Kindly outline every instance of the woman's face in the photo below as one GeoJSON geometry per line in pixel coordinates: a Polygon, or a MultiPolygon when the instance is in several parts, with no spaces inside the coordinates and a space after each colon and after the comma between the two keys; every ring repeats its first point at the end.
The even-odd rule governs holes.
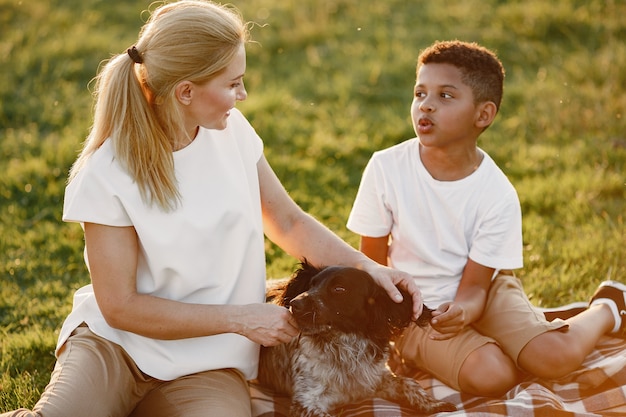
{"type": "Polygon", "coordinates": [[[243,79],[246,68],[246,60],[245,47],[241,45],[235,56],[228,66],[218,75],[203,85],[185,81],[180,84],[185,84],[179,98],[185,117],[185,124],[187,132],[191,138],[195,137],[198,126],[210,129],[216,129],[221,130],[226,128],[231,109],[235,107],[237,101],[242,101],[246,99],[247,93],[244,86],[243,79]]]}

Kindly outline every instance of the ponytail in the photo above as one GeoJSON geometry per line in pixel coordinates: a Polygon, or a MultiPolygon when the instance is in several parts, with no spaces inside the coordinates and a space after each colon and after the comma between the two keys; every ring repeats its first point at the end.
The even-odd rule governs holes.
{"type": "Polygon", "coordinates": [[[199,84],[208,82],[229,64],[238,50],[248,40],[248,28],[235,10],[208,1],[185,0],[158,7],[141,30],[137,43],[122,54],[117,55],[107,62],[95,79],[95,95],[94,122],[80,154],[70,170],[69,181],[76,177],[92,154],[107,140],[113,140],[116,159],[136,182],[146,204],[156,204],[165,210],[175,209],[180,198],[175,176],[173,158],[174,142],[184,129],[182,113],[174,94],[177,83],[186,80],[199,84]]]}

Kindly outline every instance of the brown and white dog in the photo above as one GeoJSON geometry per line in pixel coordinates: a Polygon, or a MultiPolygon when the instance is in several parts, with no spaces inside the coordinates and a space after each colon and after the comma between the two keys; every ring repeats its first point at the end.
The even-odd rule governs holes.
{"type": "MultiPolygon", "coordinates": [[[[412,317],[412,299],[404,292],[404,301],[399,304],[392,301],[382,287],[378,286],[368,273],[354,268],[333,266],[322,268],[312,266],[305,261],[290,279],[268,290],[268,300],[291,309],[301,331],[300,335],[287,344],[261,349],[258,382],[280,393],[292,396],[290,417],[330,417],[332,411],[343,405],[374,397],[386,399],[426,414],[457,410],[453,404],[434,399],[414,379],[395,375],[387,368],[391,337],[410,324],[412,317]]],[[[424,312],[418,321],[418,325],[427,325],[432,311],[424,306],[424,312]]]]}

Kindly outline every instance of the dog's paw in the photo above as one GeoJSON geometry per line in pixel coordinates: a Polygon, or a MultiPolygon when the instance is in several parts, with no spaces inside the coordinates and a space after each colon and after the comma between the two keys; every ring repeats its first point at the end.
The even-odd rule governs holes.
{"type": "Polygon", "coordinates": [[[420,410],[421,411],[430,414],[438,413],[443,412],[450,412],[457,411],[457,407],[453,404],[448,402],[442,401],[435,401],[427,405],[426,409],[420,410]]]}
{"type": "Polygon", "coordinates": [[[386,375],[377,393],[377,396],[413,409],[423,414],[432,414],[440,412],[448,412],[458,410],[454,404],[436,399],[432,396],[415,380],[409,377],[395,376],[391,374],[386,375]]]}

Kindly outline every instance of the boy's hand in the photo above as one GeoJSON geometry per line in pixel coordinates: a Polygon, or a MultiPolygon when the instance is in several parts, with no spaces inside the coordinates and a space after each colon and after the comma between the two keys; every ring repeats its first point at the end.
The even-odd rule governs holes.
{"type": "Polygon", "coordinates": [[[434,340],[446,340],[451,338],[458,334],[465,326],[466,313],[463,307],[457,303],[453,302],[447,302],[440,305],[436,310],[432,312],[433,318],[431,321],[431,325],[437,333],[433,333],[430,337],[434,340]]]}

